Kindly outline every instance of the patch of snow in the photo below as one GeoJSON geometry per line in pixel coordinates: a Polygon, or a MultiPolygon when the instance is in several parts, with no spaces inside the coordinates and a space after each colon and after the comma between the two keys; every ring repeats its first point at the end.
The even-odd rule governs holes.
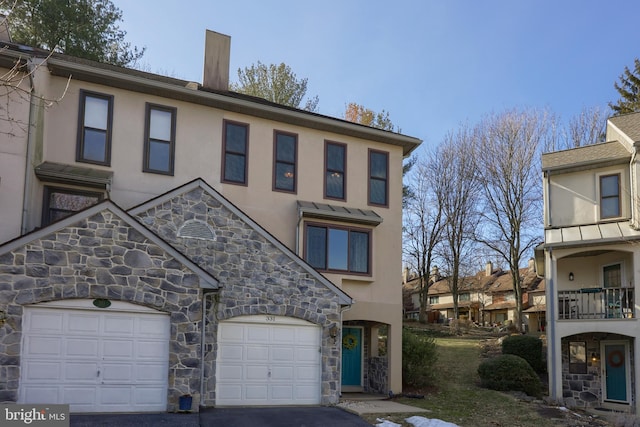
{"type": "MultiPolygon", "coordinates": [[[[416,427],[458,427],[457,425],[437,419],[430,419],[420,416],[413,416],[404,420],[416,427]]],[[[375,427],[401,427],[400,425],[384,419],[378,418],[376,421],[380,422],[375,427]]]]}

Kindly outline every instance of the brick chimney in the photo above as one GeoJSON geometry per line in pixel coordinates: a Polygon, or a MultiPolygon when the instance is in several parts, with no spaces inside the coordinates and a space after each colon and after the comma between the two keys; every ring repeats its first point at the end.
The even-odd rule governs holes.
{"type": "Polygon", "coordinates": [[[230,48],[230,44],[231,40],[230,36],[218,33],[210,30],[206,30],[205,45],[205,53],[203,79],[203,87],[210,89],[228,91],[229,87],[230,48]]]}

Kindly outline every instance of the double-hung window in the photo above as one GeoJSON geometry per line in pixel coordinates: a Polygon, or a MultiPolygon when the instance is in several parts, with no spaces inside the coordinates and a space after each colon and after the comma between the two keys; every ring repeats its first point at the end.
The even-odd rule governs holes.
{"type": "Polygon", "coordinates": [[[273,186],[274,190],[289,192],[296,192],[297,174],[297,135],[278,131],[274,131],[274,167],[273,186]]]}
{"type": "Polygon", "coordinates": [[[111,153],[111,140],[113,113],[113,96],[95,93],[87,91],[80,90],[80,99],[77,142],[76,161],[109,166],[111,153]]]}
{"type": "Polygon", "coordinates": [[[222,181],[230,183],[247,185],[248,142],[249,125],[225,120],[223,134],[223,153],[222,176],[222,181]]]}
{"type": "Polygon", "coordinates": [[[608,175],[600,176],[600,214],[601,218],[613,218],[621,216],[620,191],[620,174],[614,174],[612,175],[608,175]]]}
{"type": "Polygon", "coordinates": [[[326,271],[346,272],[357,274],[370,274],[371,244],[371,231],[366,229],[332,226],[319,224],[306,224],[305,259],[310,265],[319,270],[326,271]]]}
{"type": "Polygon", "coordinates": [[[174,171],[175,144],[176,124],[176,108],[156,105],[147,103],[146,108],[144,156],[144,160],[143,171],[146,172],[173,175],[174,171]]]}
{"type": "Polygon", "coordinates": [[[346,200],[345,190],[346,178],[345,174],[346,170],[346,145],[333,142],[325,142],[325,198],[341,200],[346,200]]]}
{"type": "Polygon", "coordinates": [[[369,150],[369,183],[368,187],[369,205],[388,206],[388,153],[380,151],[369,150]]]}

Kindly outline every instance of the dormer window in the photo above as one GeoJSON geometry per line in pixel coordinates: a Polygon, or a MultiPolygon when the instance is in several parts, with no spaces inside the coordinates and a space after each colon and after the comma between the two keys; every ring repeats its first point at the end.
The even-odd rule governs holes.
{"type": "Polygon", "coordinates": [[[621,217],[620,188],[620,174],[613,174],[611,175],[606,175],[600,176],[600,215],[601,219],[621,217]]]}

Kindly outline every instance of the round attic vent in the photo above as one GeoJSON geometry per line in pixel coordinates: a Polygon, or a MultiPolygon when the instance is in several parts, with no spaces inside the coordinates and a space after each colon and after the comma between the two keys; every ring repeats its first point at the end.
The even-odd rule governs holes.
{"type": "Polygon", "coordinates": [[[208,240],[213,240],[214,236],[213,232],[210,228],[205,222],[198,220],[189,220],[184,223],[178,230],[178,237],[189,238],[201,239],[208,240]]]}

